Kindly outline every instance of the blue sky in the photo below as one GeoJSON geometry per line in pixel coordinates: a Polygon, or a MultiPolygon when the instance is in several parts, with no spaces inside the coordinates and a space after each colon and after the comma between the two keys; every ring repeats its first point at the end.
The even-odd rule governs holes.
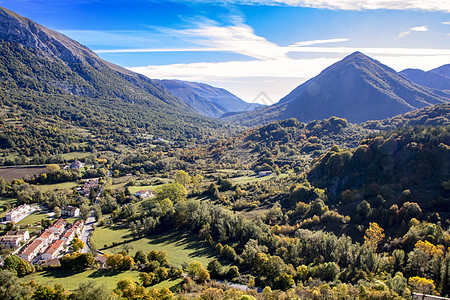
{"type": "Polygon", "coordinates": [[[450,1],[444,0],[257,0],[188,1],[180,0],[167,1],[145,0],[0,0],[1,5],[52,29],[59,31],[89,47],[104,59],[154,78],[172,78],[204,82],[227,89],[250,103],[263,91],[274,103],[304,81],[316,75],[327,66],[358,50],[399,71],[409,67],[428,70],[450,62],[450,1]]]}

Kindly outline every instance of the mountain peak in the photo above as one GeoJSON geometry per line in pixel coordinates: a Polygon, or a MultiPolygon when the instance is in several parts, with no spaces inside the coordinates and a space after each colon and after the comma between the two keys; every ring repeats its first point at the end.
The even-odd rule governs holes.
{"type": "Polygon", "coordinates": [[[31,20],[17,14],[0,6],[0,39],[8,42],[20,44],[26,47],[37,49],[43,54],[47,56],[55,56],[69,63],[78,63],[83,60],[96,67],[100,60],[96,54],[86,47],[62,34],[47,28],[36,23],[31,20]]]}

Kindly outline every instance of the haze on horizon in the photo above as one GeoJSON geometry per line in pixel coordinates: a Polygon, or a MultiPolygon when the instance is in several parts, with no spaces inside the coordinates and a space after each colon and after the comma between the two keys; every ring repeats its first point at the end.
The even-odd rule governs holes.
{"type": "Polygon", "coordinates": [[[326,67],[355,51],[360,51],[399,71],[407,68],[432,69],[450,62],[450,3],[433,0],[402,1],[362,0],[326,0],[315,2],[303,0],[280,0],[276,1],[256,0],[191,1],[111,0],[86,1],[74,0],[59,1],[55,0],[1,0],[0,5],[38,22],[45,26],[61,32],[94,50],[101,58],[156,79],[176,79],[203,82],[226,89],[249,102],[253,102],[260,93],[264,92],[272,102],[276,102],[304,81],[316,75],[326,67]]]}

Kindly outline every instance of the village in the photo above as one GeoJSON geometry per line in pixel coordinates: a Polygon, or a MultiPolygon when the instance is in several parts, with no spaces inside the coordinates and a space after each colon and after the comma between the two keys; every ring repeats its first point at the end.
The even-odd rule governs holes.
{"type": "MultiPolygon", "coordinates": [[[[6,231],[6,235],[0,238],[0,247],[14,249],[12,253],[31,263],[44,263],[49,260],[56,258],[62,254],[68,252],[72,241],[77,237],[81,236],[84,228],[84,221],[80,219],[76,220],[72,225],[65,220],[61,218],[56,220],[53,224],[35,236],[31,237],[28,229],[6,231]]],[[[12,221],[17,220],[30,210],[29,205],[22,205],[8,212],[6,219],[12,221]],[[18,213],[18,208],[22,211],[22,215],[18,213]],[[9,216],[13,216],[12,220],[9,216]]],[[[74,218],[79,217],[79,208],[65,205],[62,209],[62,215],[74,218]]]]}

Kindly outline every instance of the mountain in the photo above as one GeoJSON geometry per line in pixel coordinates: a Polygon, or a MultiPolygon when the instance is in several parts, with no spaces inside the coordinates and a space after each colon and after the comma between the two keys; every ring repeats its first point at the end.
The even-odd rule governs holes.
{"type": "Polygon", "coordinates": [[[166,139],[181,139],[201,138],[223,125],[199,115],[182,101],[169,93],[161,83],[102,60],[88,48],[69,38],[6,9],[0,7],[0,92],[4,105],[12,107],[18,106],[25,110],[32,110],[36,116],[54,117],[54,116],[83,127],[92,132],[103,132],[103,136],[110,134],[113,140],[130,141],[137,141],[139,136],[146,134],[161,136],[166,139]]]}
{"type": "Polygon", "coordinates": [[[221,117],[224,113],[243,111],[249,111],[261,106],[260,104],[248,103],[239,98],[225,89],[215,87],[202,83],[191,82],[178,80],[161,80],[162,85],[169,90],[171,94],[181,99],[190,107],[202,115],[216,118],[221,117]]]}
{"type": "Polygon", "coordinates": [[[416,69],[406,69],[400,72],[401,74],[410,80],[419,85],[435,89],[450,90],[450,77],[445,76],[441,74],[431,71],[426,72],[422,70],[416,69]]]}
{"type": "Polygon", "coordinates": [[[303,122],[328,118],[334,116],[345,118],[350,122],[356,123],[387,118],[410,111],[432,105],[449,102],[450,98],[445,94],[436,94],[431,90],[420,86],[410,81],[392,69],[359,52],[356,52],[327,68],[318,75],[299,86],[277,103],[267,108],[248,113],[235,116],[234,118],[248,124],[253,123],[269,122],[279,119],[286,119],[294,117],[303,122]]]}
{"type": "Polygon", "coordinates": [[[436,69],[425,72],[425,71],[417,69],[405,69],[399,73],[415,83],[423,86],[435,89],[446,90],[450,90],[450,65],[445,65],[436,69]]]}
{"type": "Polygon", "coordinates": [[[431,72],[437,73],[444,76],[449,77],[450,77],[450,64],[446,64],[446,65],[441,66],[430,71],[431,72]]]}

